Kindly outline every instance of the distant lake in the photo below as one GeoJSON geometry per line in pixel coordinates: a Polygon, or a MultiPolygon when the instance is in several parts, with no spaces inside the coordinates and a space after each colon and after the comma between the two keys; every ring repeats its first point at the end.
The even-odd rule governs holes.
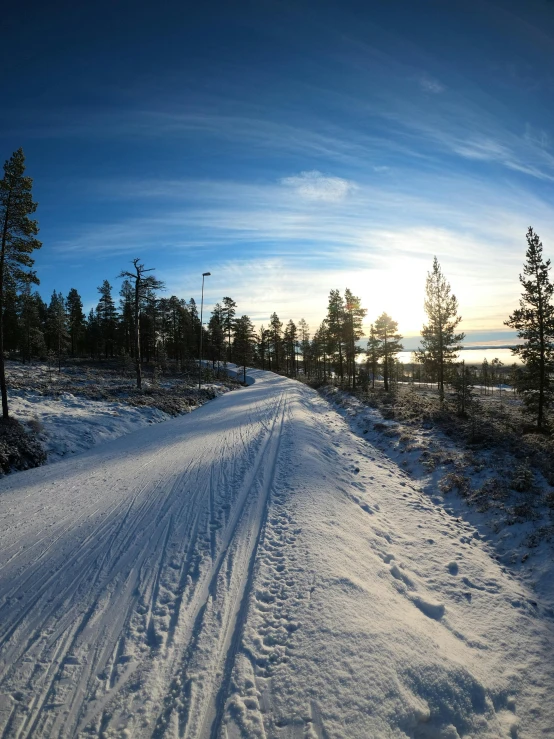
{"type": "MultiPolygon", "coordinates": [[[[506,366],[512,365],[514,362],[521,363],[518,357],[513,355],[510,349],[501,348],[495,349],[487,348],[481,349],[477,348],[475,349],[468,349],[462,350],[459,354],[459,361],[464,361],[468,364],[481,364],[486,358],[489,363],[496,357],[506,366]]],[[[400,362],[409,364],[413,361],[412,356],[412,352],[401,352],[397,355],[400,362]]]]}

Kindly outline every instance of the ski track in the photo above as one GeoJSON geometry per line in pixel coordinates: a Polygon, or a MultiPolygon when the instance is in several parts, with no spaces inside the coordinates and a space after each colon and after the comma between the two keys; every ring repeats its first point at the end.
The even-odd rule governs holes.
{"type": "MultiPolygon", "coordinates": [[[[238,393],[228,394],[188,415],[135,433],[73,459],[5,479],[0,486],[0,730],[2,739],[131,737],[155,739],[238,739],[242,737],[328,739],[332,736],[454,736],[446,723],[425,712],[420,699],[404,698],[404,708],[391,710],[399,726],[381,731],[378,716],[363,729],[344,729],[335,709],[317,693],[318,672],[306,675],[307,686],[295,692],[286,684],[300,668],[295,656],[306,649],[297,637],[307,618],[319,619],[327,633],[326,606],[340,590],[357,599],[366,586],[362,580],[328,574],[327,541],[336,549],[336,557],[353,561],[355,544],[331,530],[342,506],[351,517],[352,535],[364,543],[364,567],[372,567],[387,584],[387,596],[407,609],[419,629],[432,628],[433,638],[449,648],[487,652],[485,627],[479,637],[464,633],[453,609],[438,598],[439,586],[455,604],[483,596],[498,597],[500,609],[508,591],[500,580],[463,576],[464,596],[450,583],[459,566],[450,562],[450,575],[434,574],[434,561],[425,569],[412,554],[413,539],[394,525],[392,510],[382,512],[374,490],[392,485],[403,508],[444,533],[458,562],[477,545],[469,526],[454,524],[376,450],[352,436],[341,419],[312,391],[287,379],[257,371],[255,384],[238,393]],[[303,533],[311,520],[306,511],[326,507],[322,550],[316,554],[303,533]],[[318,487],[328,485],[330,498],[322,497],[318,487]],[[308,452],[314,470],[305,470],[308,452]]],[[[487,709],[479,708],[492,732],[482,736],[519,737],[508,688],[494,685],[487,709]]],[[[527,673],[542,669],[541,656],[550,636],[533,623],[530,637],[536,641],[527,673]]],[[[550,672],[544,682],[534,678],[534,702],[554,684],[550,672]]],[[[533,607],[520,605],[517,628],[535,618],[533,607]]],[[[548,710],[536,730],[520,736],[544,736],[548,710]]],[[[511,676],[505,677],[513,694],[520,683],[511,676]]],[[[330,682],[335,665],[320,667],[330,682]]],[[[345,671],[334,689],[339,701],[345,671]]],[[[531,600],[518,583],[522,604],[531,600]]],[[[321,650],[316,650],[310,664],[317,664],[321,650]]],[[[478,556],[490,556],[482,546],[478,556]]]]}
{"type": "Polygon", "coordinates": [[[105,460],[101,449],[44,471],[9,480],[3,500],[18,493],[30,507],[26,514],[39,534],[34,538],[19,519],[9,526],[9,506],[1,510],[5,543],[1,565],[0,684],[3,694],[11,697],[11,711],[0,713],[2,737],[69,736],[101,736],[119,724],[119,717],[128,712],[128,704],[138,701],[158,705],[158,716],[152,726],[134,726],[131,735],[164,736],[175,719],[181,736],[216,736],[221,719],[233,653],[240,641],[241,626],[253,574],[257,543],[262,531],[286,412],[288,389],[279,387],[277,393],[261,392],[251,387],[250,397],[221,424],[221,407],[215,411],[222,427],[215,433],[209,428],[213,410],[204,409],[206,434],[198,443],[186,443],[202,420],[202,412],[166,424],[164,437],[171,439],[169,427],[181,427],[183,439],[169,448],[151,444],[152,429],[134,434],[136,455],[129,452],[129,437],[112,444],[105,460]],[[206,660],[213,670],[204,680],[207,686],[185,702],[175,684],[188,680],[193,649],[207,638],[214,646],[206,660]],[[51,500],[59,486],[70,496],[86,491],[66,512],[63,502],[51,500]],[[116,447],[126,449],[122,461],[116,447]]]}

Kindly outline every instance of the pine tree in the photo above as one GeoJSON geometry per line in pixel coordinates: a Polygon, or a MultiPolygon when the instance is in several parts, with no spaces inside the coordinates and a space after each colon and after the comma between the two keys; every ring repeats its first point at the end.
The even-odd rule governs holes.
{"type": "Polygon", "coordinates": [[[379,343],[377,351],[377,355],[382,361],[384,385],[385,392],[389,390],[392,371],[394,364],[395,355],[404,349],[400,341],[403,337],[397,332],[398,324],[386,313],[382,313],[375,322],[374,327],[375,337],[379,343]]]}
{"type": "Polygon", "coordinates": [[[269,348],[271,336],[271,332],[262,325],[260,328],[257,340],[257,351],[262,370],[265,370],[266,358],[269,362],[269,366],[268,369],[271,370],[271,365],[270,361],[269,348]]]}
{"type": "Polygon", "coordinates": [[[25,160],[23,151],[20,147],[4,165],[4,175],[0,183],[0,352],[0,389],[2,401],[2,414],[4,419],[9,417],[4,360],[4,333],[5,287],[10,282],[18,287],[30,283],[39,284],[36,275],[31,269],[34,263],[31,253],[41,247],[41,242],[35,237],[38,233],[38,223],[28,217],[36,211],[37,205],[32,198],[32,179],[25,176],[25,160]]]}
{"type": "Polygon", "coordinates": [[[141,318],[145,303],[152,291],[156,290],[163,289],[164,285],[161,281],[151,275],[146,276],[146,272],[151,272],[154,268],[146,269],[139,259],[136,258],[131,261],[136,272],[122,271],[119,276],[128,279],[131,283],[134,295],[133,304],[134,334],[134,349],[136,368],[136,376],[137,388],[141,390],[142,378],[142,371],[141,338],[140,334],[141,318]]]}
{"type": "Polygon", "coordinates": [[[298,330],[295,323],[290,319],[285,329],[284,336],[284,347],[285,359],[289,376],[296,376],[296,359],[298,339],[298,330]]]}
{"type": "Polygon", "coordinates": [[[252,361],[255,342],[255,336],[253,324],[247,315],[244,315],[234,322],[234,330],[233,353],[235,358],[236,364],[243,367],[243,381],[246,385],[246,368],[252,361]]]}
{"type": "Polygon", "coordinates": [[[80,349],[85,327],[85,316],[83,310],[83,305],[82,300],[78,292],[75,288],[71,288],[66,299],[66,305],[68,316],[68,327],[70,339],[71,355],[74,356],[80,349]]]}
{"type": "Polygon", "coordinates": [[[12,280],[8,280],[4,286],[4,311],[3,315],[4,337],[4,352],[14,353],[18,350],[20,339],[20,330],[18,310],[17,311],[18,296],[16,287],[12,280]]]}
{"type": "Polygon", "coordinates": [[[225,348],[225,335],[223,319],[223,308],[218,302],[214,307],[208,326],[209,335],[208,344],[208,350],[211,354],[212,361],[217,363],[218,375],[219,377],[219,364],[223,359],[225,348]]]}
{"type": "Polygon", "coordinates": [[[528,245],[523,273],[519,278],[524,289],[520,301],[520,307],[516,309],[505,323],[518,332],[518,336],[524,342],[512,349],[513,354],[519,355],[523,361],[525,366],[518,389],[522,392],[527,409],[535,416],[537,429],[543,429],[546,421],[545,415],[554,393],[551,376],[554,371],[554,307],[552,303],[554,288],[549,276],[551,264],[549,260],[544,261],[542,244],[538,236],[530,226],[526,236],[528,245]]]}
{"type": "Polygon", "coordinates": [[[300,352],[302,356],[303,366],[303,371],[305,376],[310,376],[310,331],[309,326],[305,319],[301,318],[298,325],[300,344],[300,352]]]}
{"type": "Polygon", "coordinates": [[[446,280],[435,255],[432,270],[427,276],[424,307],[429,321],[422,327],[422,334],[421,349],[416,352],[419,361],[423,363],[427,371],[435,374],[438,385],[441,404],[444,399],[444,386],[446,379],[447,366],[452,364],[461,348],[460,343],[466,334],[454,332],[462,319],[458,314],[458,305],[456,297],[452,294],[450,285],[446,280]]]}
{"type": "Polygon", "coordinates": [[[232,361],[232,334],[234,330],[234,321],[236,313],[236,302],[229,297],[223,297],[223,308],[222,312],[223,322],[223,328],[227,338],[228,344],[228,348],[227,352],[228,356],[228,361],[232,361]]]}
{"type": "Polygon", "coordinates": [[[318,366],[318,379],[322,380],[325,383],[327,379],[327,351],[329,343],[329,333],[327,320],[325,318],[316,331],[311,344],[311,353],[314,358],[315,356],[318,366]]]}
{"type": "Polygon", "coordinates": [[[344,375],[343,355],[344,328],[344,318],[345,314],[343,297],[340,294],[339,290],[331,290],[328,301],[328,310],[326,319],[327,323],[327,331],[328,343],[327,347],[328,353],[338,366],[338,373],[342,383],[344,375]]]}
{"type": "Polygon", "coordinates": [[[364,335],[362,327],[362,321],[365,316],[367,311],[361,307],[361,302],[360,298],[356,296],[347,288],[344,297],[344,328],[345,352],[347,361],[348,375],[352,377],[352,388],[356,390],[356,356],[362,352],[362,348],[358,347],[356,342],[364,335]]]}

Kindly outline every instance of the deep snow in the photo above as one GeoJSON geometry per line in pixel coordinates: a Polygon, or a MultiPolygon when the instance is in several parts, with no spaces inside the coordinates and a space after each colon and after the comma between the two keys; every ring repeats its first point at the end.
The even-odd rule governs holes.
{"type": "Polygon", "coordinates": [[[354,435],[329,404],[306,386],[266,372],[251,371],[256,383],[242,391],[228,394],[186,416],[136,432],[55,465],[21,473],[0,481],[0,728],[3,737],[244,737],[544,737],[554,732],[553,618],[547,604],[499,561],[473,525],[447,512],[439,501],[418,489],[398,466],[373,445],[354,435]]]}

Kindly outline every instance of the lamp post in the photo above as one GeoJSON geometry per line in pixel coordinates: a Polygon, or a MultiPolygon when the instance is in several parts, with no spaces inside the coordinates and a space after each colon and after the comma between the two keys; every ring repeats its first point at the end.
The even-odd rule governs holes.
{"type": "Polygon", "coordinates": [[[204,280],[206,276],[211,276],[211,272],[206,272],[202,274],[202,283],[201,304],[200,327],[200,338],[199,361],[199,372],[198,389],[201,390],[202,368],[202,355],[203,333],[203,302],[204,284],[204,280]]]}

